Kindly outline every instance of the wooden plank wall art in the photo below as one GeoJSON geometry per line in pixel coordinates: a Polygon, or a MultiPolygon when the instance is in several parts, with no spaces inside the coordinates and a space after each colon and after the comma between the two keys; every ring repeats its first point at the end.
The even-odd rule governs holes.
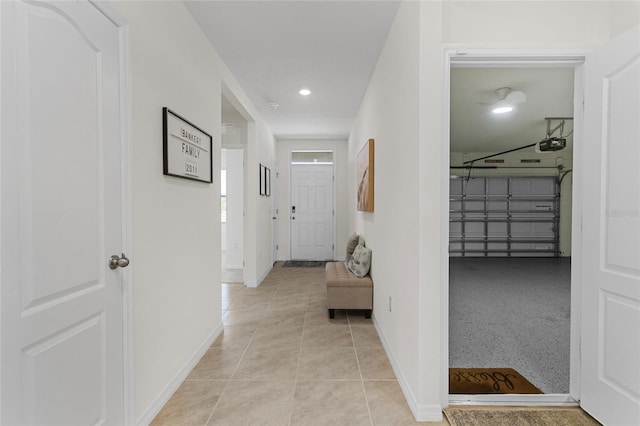
{"type": "Polygon", "coordinates": [[[374,139],[369,139],[360,151],[357,157],[357,210],[359,211],[374,212],[374,139]]]}

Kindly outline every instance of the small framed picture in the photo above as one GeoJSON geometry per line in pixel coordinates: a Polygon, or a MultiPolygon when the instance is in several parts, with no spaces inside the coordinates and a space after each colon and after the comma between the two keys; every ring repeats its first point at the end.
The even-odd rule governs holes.
{"type": "Polygon", "coordinates": [[[271,177],[270,168],[265,168],[266,172],[266,178],[265,180],[266,184],[265,191],[265,195],[269,197],[271,194],[271,177]]]}
{"type": "Polygon", "coordinates": [[[270,196],[271,194],[271,174],[269,168],[260,163],[259,166],[259,195],[270,196]]]}

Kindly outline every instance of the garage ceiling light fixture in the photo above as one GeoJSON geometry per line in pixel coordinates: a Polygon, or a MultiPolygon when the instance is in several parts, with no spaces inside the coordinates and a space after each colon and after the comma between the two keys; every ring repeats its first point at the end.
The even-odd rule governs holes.
{"type": "Polygon", "coordinates": [[[511,91],[511,87],[503,87],[495,90],[499,100],[499,101],[492,106],[492,112],[495,114],[502,114],[510,112],[514,109],[516,104],[525,102],[527,98],[525,93],[521,91],[511,91]]]}

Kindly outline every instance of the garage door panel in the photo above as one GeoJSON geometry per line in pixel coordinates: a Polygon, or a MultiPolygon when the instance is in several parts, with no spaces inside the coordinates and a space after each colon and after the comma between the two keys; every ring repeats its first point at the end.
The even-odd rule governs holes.
{"type": "Polygon", "coordinates": [[[558,179],[554,177],[492,177],[467,179],[452,178],[450,198],[450,254],[460,256],[537,256],[554,257],[559,255],[559,206],[558,179]]]}

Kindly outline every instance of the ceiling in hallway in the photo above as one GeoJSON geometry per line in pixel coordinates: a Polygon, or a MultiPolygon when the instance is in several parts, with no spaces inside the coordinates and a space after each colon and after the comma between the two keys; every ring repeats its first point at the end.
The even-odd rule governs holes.
{"type": "MultiPolygon", "coordinates": [[[[312,139],[347,138],[398,7],[398,0],[324,1],[307,0],[273,1],[267,0],[255,1],[188,0],[184,3],[278,139],[312,139]],[[311,89],[311,96],[301,96],[298,92],[302,88],[311,89]],[[278,103],[277,111],[269,107],[269,103],[278,103]]],[[[564,117],[573,115],[573,68],[451,68],[451,146],[453,152],[496,152],[539,141],[546,136],[546,117],[564,117]],[[504,86],[526,93],[527,100],[511,113],[499,116],[491,113],[491,105],[498,100],[495,90],[504,86]]]]}
{"type": "Polygon", "coordinates": [[[281,1],[184,1],[187,7],[225,63],[234,75],[277,138],[347,138],[399,5],[399,0],[318,1],[308,0],[281,1]],[[308,96],[301,96],[298,91],[307,87],[312,93],[308,96]],[[270,103],[278,103],[277,111],[270,107],[270,103]]]}

